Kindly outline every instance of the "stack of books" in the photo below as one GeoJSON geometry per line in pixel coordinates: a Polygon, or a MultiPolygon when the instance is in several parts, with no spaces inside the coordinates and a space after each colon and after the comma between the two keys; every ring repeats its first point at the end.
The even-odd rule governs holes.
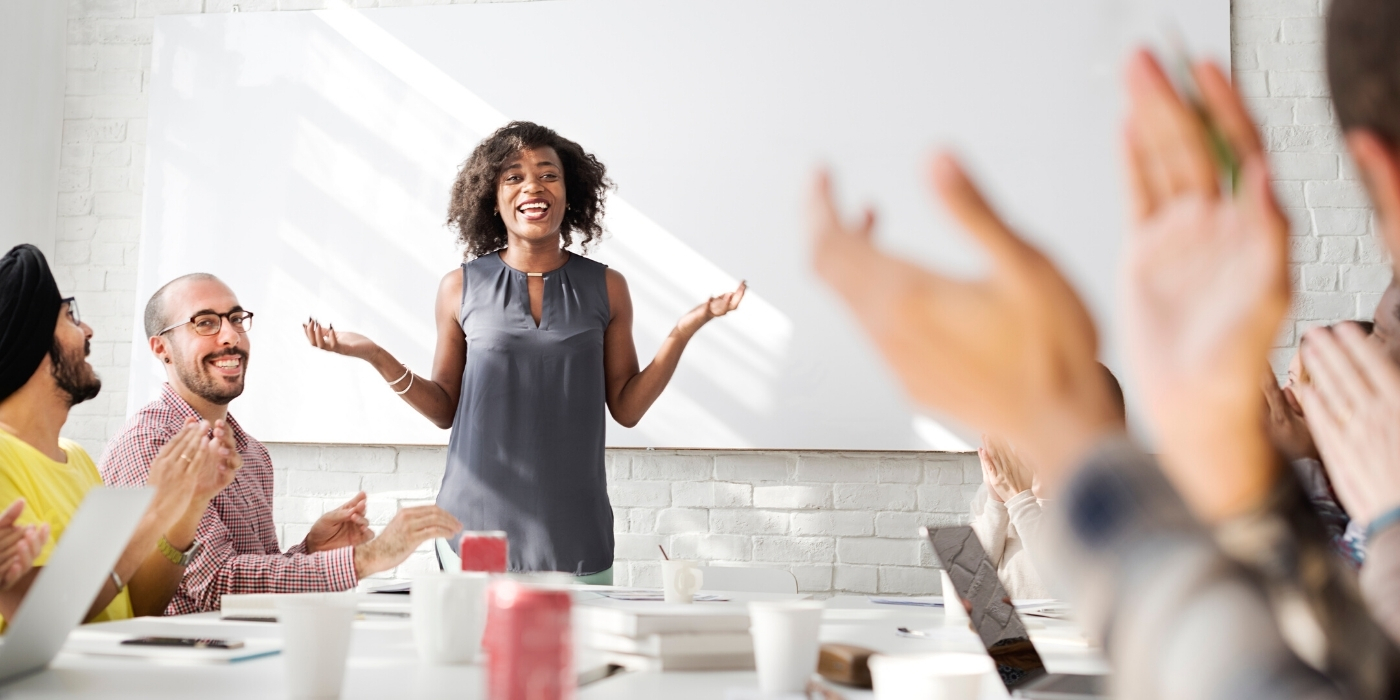
{"type": "Polygon", "coordinates": [[[579,644],[602,655],[608,663],[636,671],[750,670],[754,668],[752,639],[749,633],[749,616],[743,603],[698,603],[687,605],[603,599],[591,600],[574,606],[573,620],[579,644]]]}

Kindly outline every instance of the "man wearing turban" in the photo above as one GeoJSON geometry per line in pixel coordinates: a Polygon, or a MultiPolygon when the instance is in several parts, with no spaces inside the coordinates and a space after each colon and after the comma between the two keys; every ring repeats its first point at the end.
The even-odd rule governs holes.
{"type": "MultiPolygon", "coordinates": [[[[12,616],[88,491],[103,483],[93,461],[81,446],[59,435],[73,405],[97,396],[102,382],[87,361],[93,330],[79,318],[75,299],[62,297],[41,251],[28,244],[16,246],[0,259],[0,503],[15,503],[0,518],[0,557],[11,539],[23,540],[18,561],[0,558],[0,624],[12,616]]],[[[161,538],[191,536],[209,500],[233,478],[218,467],[227,453],[226,430],[223,425],[191,422],[153,464],[151,484],[156,489],[152,502],[88,613],[88,621],[120,619],[163,611],[183,573],[157,549],[161,538]]]]}

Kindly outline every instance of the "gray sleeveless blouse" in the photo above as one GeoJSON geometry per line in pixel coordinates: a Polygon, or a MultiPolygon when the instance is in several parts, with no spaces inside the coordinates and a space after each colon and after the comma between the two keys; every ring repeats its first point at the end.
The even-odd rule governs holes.
{"type": "Polygon", "coordinates": [[[509,536],[509,568],[513,571],[562,571],[584,576],[611,568],[614,548],[613,520],[604,471],[605,422],[604,333],[610,319],[605,265],[573,254],[561,268],[545,274],[540,325],[531,318],[526,274],[505,265],[496,252],[463,264],[463,296],[459,317],[468,348],[460,395],[451,434],[445,473],[437,504],[458,518],[468,530],[505,530],[509,536]]]}

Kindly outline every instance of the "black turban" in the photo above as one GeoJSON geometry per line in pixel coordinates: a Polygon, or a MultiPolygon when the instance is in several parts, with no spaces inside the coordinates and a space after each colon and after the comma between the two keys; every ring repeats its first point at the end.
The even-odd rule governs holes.
{"type": "Polygon", "coordinates": [[[42,253],[34,245],[22,244],[10,250],[0,261],[0,402],[9,397],[31,378],[53,345],[61,298],[57,285],[42,253]]]}

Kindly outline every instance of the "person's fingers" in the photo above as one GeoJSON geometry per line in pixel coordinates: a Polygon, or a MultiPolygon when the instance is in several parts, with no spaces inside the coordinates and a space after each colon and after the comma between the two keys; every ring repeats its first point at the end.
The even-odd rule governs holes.
{"type": "Polygon", "coordinates": [[[738,287],[730,296],[728,304],[728,310],[732,311],[737,309],[746,293],[747,287],[746,281],[741,281],[738,287]]]}
{"type": "Polygon", "coordinates": [[[1006,226],[992,208],[955,158],[946,153],[940,153],[933,158],[929,166],[930,181],[936,195],[960,225],[984,247],[992,258],[997,268],[1017,259],[1025,253],[1029,247],[1006,226]]]}
{"type": "Polygon", "coordinates": [[[1377,393],[1393,394],[1400,390],[1400,373],[1381,347],[1371,341],[1369,336],[1355,324],[1339,324],[1333,331],[1334,338],[1348,353],[1350,357],[1361,372],[1367,384],[1377,393]]]}
{"type": "Polygon", "coordinates": [[[808,214],[813,233],[819,235],[837,233],[842,231],[841,216],[836,204],[832,191],[830,172],[823,168],[818,170],[813,180],[808,205],[808,214]]]}
{"type": "Polygon", "coordinates": [[[16,520],[20,517],[25,507],[25,502],[23,498],[16,498],[0,515],[0,528],[7,528],[14,524],[16,520]]]}
{"type": "Polygon", "coordinates": [[[1366,401],[1371,393],[1371,389],[1347,349],[1338,343],[1332,331],[1326,328],[1315,328],[1306,334],[1306,343],[1302,345],[1303,363],[1312,378],[1312,384],[1317,387],[1319,396],[1337,418],[1349,419],[1354,407],[1366,401]]]}
{"type": "Polygon", "coordinates": [[[1190,192],[1210,198],[1219,197],[1218,175],[1211,157],[1205,128],[1195,110],[1182,100],[1154,57],[1146,50],[1138,50],[1129,61],[1128,78],[1128,91],[1136,123],[1148,157],[1156,160],[1165,170],[1167,192],[1158,193],[1162,198],[1178,196],[1190,192]]]}
{"type": "Polygon", "coordinates": [[[1201,61],[1192,68],[1206,110],[1213,122],[1220,131],[1239,160],[1264,156],[1263,146],[1257,130],[1237,91],[1233,88],[1228,77],[1213,61],[1201,61]]]}
{"type": "Polygon", "coordinates": [[[1140,222],[1149,217],[1157,209],[1157,202],[1153,192],[1154,188],[1150,185],[1147,159],[1131,125],[1123,129],[1121,148],[1123,155],[1132,221],[1140,222]]]}

